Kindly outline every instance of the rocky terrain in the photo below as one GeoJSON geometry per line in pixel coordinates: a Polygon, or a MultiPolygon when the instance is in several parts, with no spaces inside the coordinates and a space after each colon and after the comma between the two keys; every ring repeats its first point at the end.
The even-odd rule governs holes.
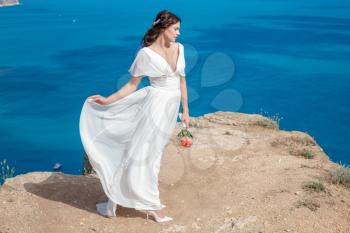
{"type": "Polygon", "coordinates": [[[53,233],[72,232],[76,233],[99,232],[159,232],[163,233],[178,232],[247,232],[255,233],[290,232],[307,233],[350,232],[350,182],[346,177],[348,170],[331,161],[314,139],[304,132],[279,130],[276,122],[260,115],[225,112],[214,112],[191,120],[190,129],[194,136],[192,148],[180,147],[176,138],[177,128],[166,149],[162,162],[159,187],[162,203],[166,205],[165,213],[173,217],[174,221],[159,224],[151,219],[147,221],[145,213],[133,209],[118,207],[116,217],[109,218],[98,215],[95,208],[95,203],[107,200],[98,179],[93,173],[84,175],[71,175],[58,172],[33,172],[7,179],[0,191],[0,233],[32,232],[37,233],[53,233]]]}
{"type": "Polygon", "coordinates": [[[7,6],[11,6],[18,5],[20,4],[18,0],[0,0],[0,7],[7,6]]]}

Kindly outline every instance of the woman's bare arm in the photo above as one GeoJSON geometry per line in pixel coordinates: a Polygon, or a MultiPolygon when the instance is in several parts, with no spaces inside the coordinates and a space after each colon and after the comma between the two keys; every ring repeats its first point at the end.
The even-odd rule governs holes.
{"type": "Polygon", "coordinates": [[[189,114],[188,101],[188,97],[187,88],[186,79],[185,77],[181,77],[180,79],[180,83],[181,99],[183,112],[182,113],[182,119],[180,120],[185,121],[185,122],[188,128],[189,124],[189,114]]]}
{"type": "Polygon", "coordinates": [[[181,97],[183,113],[187,113],[189,114],[188,102],[187,87],[186,83],[186,79],[185,77],[181,77],[180,82],[181,97]]]}
{"type": "Polygon", "coordinates": [[[113,103],[114,102],[118,100],[127,96],[136,90],[142,78],[143,77],[131,77],[131,78],[128,83],[127,83],[116,92],[107,97],[107,104],[113,103]]]}

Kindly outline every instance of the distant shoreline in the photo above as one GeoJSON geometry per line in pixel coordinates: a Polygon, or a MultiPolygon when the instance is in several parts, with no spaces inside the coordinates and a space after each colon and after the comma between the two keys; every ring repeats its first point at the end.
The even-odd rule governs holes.
{"type": "Polygon", "coordinates": [[[19,1],[17,0],[0,0],[0,7],[4,7],[11,6],[20,5],[19,1]]]}

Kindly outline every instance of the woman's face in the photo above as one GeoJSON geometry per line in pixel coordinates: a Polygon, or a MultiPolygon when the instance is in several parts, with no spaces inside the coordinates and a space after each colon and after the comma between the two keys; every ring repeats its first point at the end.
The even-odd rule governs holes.
{"type": "Polygon", "coordinates": [[[180,22],[178,22],[170,26],[165,30],[164,31],[164,37],[171,42],[175,42],[177,37],[180,35],[180,22]]]}

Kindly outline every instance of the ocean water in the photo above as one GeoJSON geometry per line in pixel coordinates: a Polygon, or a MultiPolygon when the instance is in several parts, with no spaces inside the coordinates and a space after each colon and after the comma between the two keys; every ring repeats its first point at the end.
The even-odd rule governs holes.
{"type": "MultiPolygon", "coordinates": [[[[54,163],[63,163],[62,172],[74,174],[81,174],[83,159],[83,150],[79,135],[79,118],[81,109],[86,97],[94,94],[109,95],[118,89],[130,78],[127,72],[139,47],[142,36],[152,23],[157,12],[167,8],[182,17],[181,35],[178,39],[185,47],[187,81],[188,85],[190,116],[196,116],[215,111],[236,111],[246,113],[261,113],[265,115],[282,117],[280,124],[281,129],[304,131],[313,136],[333,161],[350,164],[350,58],[350,4],[346,1],[284,1],[275,0],[261,1],[239,1],[219,0],[214,2],[192,1],[164,1],[160,3],[139,1],[118,3],[114,1],[61,1],[23,0],[20,6],[0,8],[0,160],[7,159],[9,164],[15,166],[17,174],[33,171],[51,171],[54,163]]],[[[145,77],[139,88],[149,84],[145,77]]]]}

